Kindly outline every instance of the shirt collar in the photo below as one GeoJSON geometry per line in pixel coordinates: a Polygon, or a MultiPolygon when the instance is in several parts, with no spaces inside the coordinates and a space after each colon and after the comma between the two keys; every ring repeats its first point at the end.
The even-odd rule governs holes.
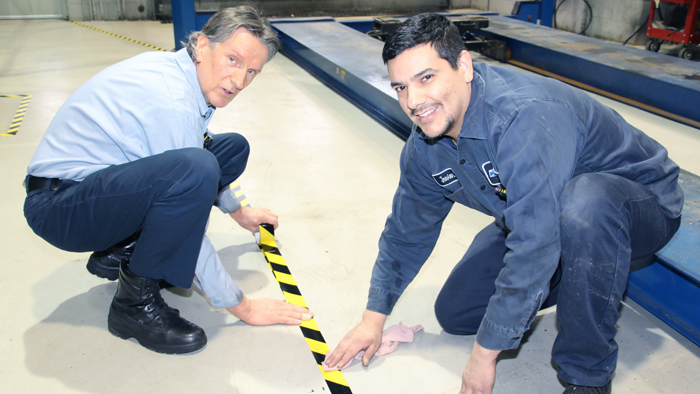
{"type": "Polygon", "coordinates": [[[178,64],[183,71],[187,80],[192,87],[194,91],[200,114],[204,119],[209,119],[213,113],[215,109],[214,107],[208,105],[202,93],[201,87],[198,80],[197,75],[196,67],[185,47],[176,52],[176,60],[178,64]]]}
{"type": "Polygon", "coordinates": [[[473,79],[471,83],[471,93],[470,102],[464,117],[460,133],[460,139],[464,138],[475,139],[487,139],[487,129],[483,123],[484,117],[484,108],[486,88],[484,79],[479,71],[481,64],[475,64],[474,67],[473,79]]]}
{"type": "MultiPolygon", "coordinates": [[[[480,139],[487,139],[487,132],[486,128],[480,126],[478,120],[483,116],[483,112],[485,96],[485,82],[480,72],[481,64],[474,64],[474,70],[473,79],[471,83],[471,93],[470,102],[464,116],[459,138],[480,139]]],[[[421,131],[419,137],[423,139],[431,139],[421,131]]]]}

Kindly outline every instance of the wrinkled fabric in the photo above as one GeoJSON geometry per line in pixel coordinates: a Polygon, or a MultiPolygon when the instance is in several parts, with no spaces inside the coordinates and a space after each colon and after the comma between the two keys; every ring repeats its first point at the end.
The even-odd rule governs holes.
{"type": "MultiPolygon", "coordinates": [[[[401,343],[412,343],[414,338],[414,333],[424,330],[422,325],[418,325],[406,326],[401,322],[386,329],[385,329],[382,335],[382,341],[380,346],[373,358],[389,354],[397,350],[401,343]]],[[[330,368],[324,363],[322,364],[325,371],[333,371],[348,368],[352,363],[353,359],[361,361],[364,354],[364,350],[361,350],[356,356],[343,366],[340,368],[330,368]]],[[[330,353],[330,349],[326,354],[326,357],[330,353]]]]}

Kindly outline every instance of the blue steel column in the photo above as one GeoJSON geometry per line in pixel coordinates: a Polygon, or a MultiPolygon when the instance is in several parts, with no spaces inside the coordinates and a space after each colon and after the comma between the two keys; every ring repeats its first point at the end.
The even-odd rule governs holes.
{"type": "Polygon", "coordinates": [[[553,18],[555,7],[556,0],[542,0],[540,4],[540,24],[544,26],[551,27],[553,26],[553,18]]]}
{"type": "Polygon", "coordinates": [[[195,23],[196,15],[194,4],[194,0],[172,0],[171,7],[172,5],[172,16],[176,51],[182,48],[181,42],[184,41],[188,34],[195,31],[196,29],[195,23]]]}

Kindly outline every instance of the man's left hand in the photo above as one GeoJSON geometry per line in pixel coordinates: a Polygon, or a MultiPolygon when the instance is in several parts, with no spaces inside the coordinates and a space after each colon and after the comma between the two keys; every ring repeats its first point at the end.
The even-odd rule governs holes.
{"type": "Polygon", "coordinates": [[[485,349],[475,342],[474,347],[462,377],[462,385],[459,394],[492,394],[492,390],[495,382],[496,368],[496,361],[500,351],[496,351],[485,349]]]}
{"type": "Polygon", "coordinates": [[[265,223],[274,225],[275,230],[278,226],[278,216],[268,209],[264,208],[242,207],[236,211],[229,214],[240,226],[252,232],[259,232],[258,226],[265,223]]]}
{"type": "Polygon", "coordinates": [[[277,324],[298,325],[304,321],[309,320],[313,317],[313,313],[307,309],[297,305],[290,304],[281,300],[263,298],[259,299],[249,299],[244,296],[240,304],[236,307],[228,308],[231,313],[249,325],[258,326],[264,326],[277,324]]]}

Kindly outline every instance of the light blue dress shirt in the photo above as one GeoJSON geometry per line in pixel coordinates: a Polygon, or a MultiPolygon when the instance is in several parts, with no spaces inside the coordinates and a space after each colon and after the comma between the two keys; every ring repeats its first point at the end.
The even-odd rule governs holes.
{"type": "MultiPolygon", "coordinates": [[[[215,109],[207,105],[199,84],[195,66],[186,49],[173,53],[147,52],[113,65],[98,73],[74,92],[59,110],[48,127],[28,167],[28,174],[39,177],[68,179],[81,181],[91,174],[109,166],[123,164],[170,150],[192,147],[202,148],[205,133],[215,109]]],[[[229,308],[240,304],[243,294],[223,268],[214,248],[205,235],[197,264],[195,284],[205,293],[215,308],[229,308]]],[[[240,204],[230,189],[224,189],[217,198],[216,204],[225,214],[240,209],[240,204]]]]}

